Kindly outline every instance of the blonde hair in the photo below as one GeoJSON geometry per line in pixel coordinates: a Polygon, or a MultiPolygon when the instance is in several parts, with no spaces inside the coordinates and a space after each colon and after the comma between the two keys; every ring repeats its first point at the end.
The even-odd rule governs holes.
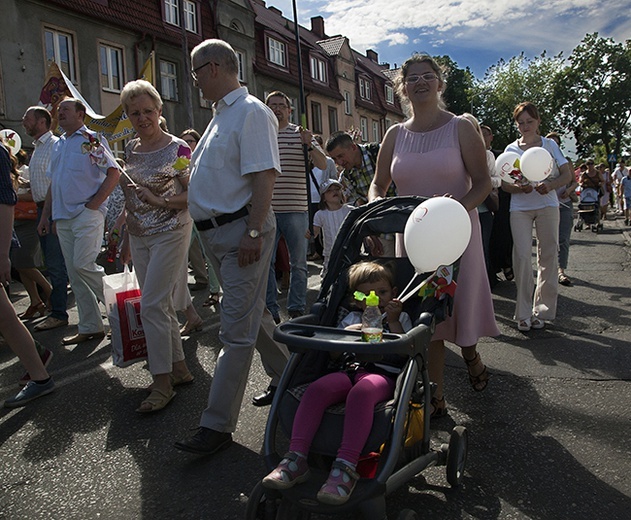
{"type": "Polygon", "coordinates": [[[428,63],[438,77],[438,81],[443,88],[439,93],[438,103],[440,108],[445,109],[446,106],[442,98],[442,93],[446,85],[446,79],[444,71],[442,68],[430,55],[422,53],[414,53],[411,57],[406,60],[399,70],[398,74],[394,80],[395,90],[401,101],[405,103],[409,103],[404,92],[405,80],[408,74],[410,67],[414,64],[428,63]]]}
{"type": "Polygon", "coordinates": [[[129,103],[132,99],[144,94],[148,95],[155,104],[159,111],[162,107],[163,103],[160,95],[154,86],[149,82],[145,80],[134,80],[127,83],[124,87],[120,95],[120,101],[125,111],[127,112],[129,103]]]}
{"type": "Polygon", "coordinates": [[[349,287],[351,291],[355,291],[358,286],[367,283],[375,283],[381,281],[385,281],[389,283],[391,287],[394,287],[394,276],[391,270],[387,267],[379,263],[372,261],[364,261],[352,265],[349,269],[348,275],[349,277],[349,287]]]}

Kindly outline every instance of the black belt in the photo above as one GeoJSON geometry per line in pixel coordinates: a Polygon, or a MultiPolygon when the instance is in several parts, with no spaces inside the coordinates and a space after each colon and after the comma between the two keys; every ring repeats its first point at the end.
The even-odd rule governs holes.
{"type": "Polygon", "coordinates": [[[233,213],[219,215],[206,220],[199,221],[195,221],[195,225],[199,231],[202,231],[215,228],[231,222],[246,216],[250,213],[247,206],[245,206],[237,211],[233,213]]]}

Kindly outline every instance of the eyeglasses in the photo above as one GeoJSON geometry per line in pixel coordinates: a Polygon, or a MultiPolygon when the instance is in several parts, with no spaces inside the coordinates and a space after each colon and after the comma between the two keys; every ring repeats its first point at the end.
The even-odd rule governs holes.
{"type": "Polygon", "coordinates": [[[283,103],[279,104],[269,104],[268,106],[272,109],[289,108],[287,104],[283,103]]]}
{"type": "Polygon", "coordinates": [[[141,111],[140,110],[129,113],[128,116],[130,118],[139,118],[141,115],[148,118],[155,114],[158,110],[154,108],[152,109],[145,109],[141,111]]]}
{"type": "Polygon", "coordinates": [[[198,81],[198,79],[197,72],[211,63],[217,66],[219,66],[219,64],[215,62],[207,62],[202,65],[198,67],[192,69],[191,74],[191,76],[194,81],[198,81]]]}
{"type": "Polygon", "coordinates": [[[421,78],[423,81],[428,82],[439,79],[435,73],[428,72],[421,75],[416,74],[408,76],[404,80],[406,84],[413,84],[417,83],[421,78]]]}

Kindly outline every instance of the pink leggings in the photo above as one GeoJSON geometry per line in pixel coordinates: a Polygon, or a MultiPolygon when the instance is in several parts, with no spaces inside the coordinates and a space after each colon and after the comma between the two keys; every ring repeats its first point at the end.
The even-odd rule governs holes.
{"type": "Polygon", "coordinates": [[[325,375],[314,382],[307,388],[298,408],[293,425],[290,450],[308,454],[311,444],[320,424],[326,408],[337,403],[346,402],[342,442],[336,457],[356,465],[372,428],[374,408],[377,403],[390,399],[394,393],[395,382],[391,378],[360,369],[352,376],[354,381],[344,372],[338,372],[325,375]]]}

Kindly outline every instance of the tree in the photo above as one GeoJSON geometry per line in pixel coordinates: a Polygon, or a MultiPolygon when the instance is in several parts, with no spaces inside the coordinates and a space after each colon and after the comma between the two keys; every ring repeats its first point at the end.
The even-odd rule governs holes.
{"type": "Polygon", "coordinates": [[[579,155],[584,157],[593,153],[593,148],[598,144],[602,145],[607,155],[613,152],[620,156],[629,134],[629,120],[631,116],[631,41],[627,40],[624,44],[616,42],[612,39],[599,37],[597,32],[586,36],[568,58],[569,64],[558,78],[555,93],[560,119],[575,135],[579,155]]]}
{"type": "Polygon", "coordinates": [[[448,110],[456,114],[461,114],[469,111],[469,100],[466,93],[473,87],[473,75],[468,67],[464,69],[459,68],[457,64],[448,55],[433,57],[442,68],[446,77],[447,86],[443,94],[443,98],[448,110]]]}
{"type": "Polygon", "coordinates": [[[542,118],[541,133],[559,129],[554,100],[554,86],[563,66],[562,54],[549,58],[544,51],[540,56],[530,59],[522,53],[508,61],[501,60],[487,71],[483,80],[472,87],[469,93],[471,104],[476,107],[476,115],[481,122],[491,127],[494,133],[494,148],[501,149],[518,137],[512,114],[516,105],[524,101],[530,101],[538,107],[542,118]]]}

